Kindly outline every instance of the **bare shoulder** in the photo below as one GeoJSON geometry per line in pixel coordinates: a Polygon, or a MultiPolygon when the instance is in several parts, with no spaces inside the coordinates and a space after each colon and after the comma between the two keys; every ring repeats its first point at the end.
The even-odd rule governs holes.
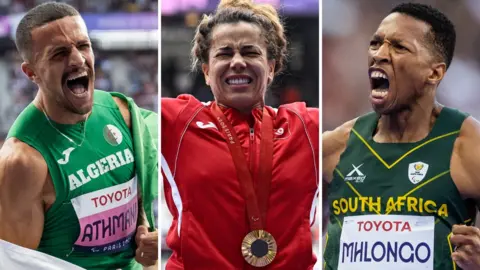
{"type": "Polygon", "coordinates": [[[48,185],[52,183],[48,181],[48,167],[45,161],[39,152],[26,144],[14,138],[9,138],[0,151],[0,238],[12,243],[25,247],[35,249],[39,245],[43,229],[44,213],[47,201],[45,199],[49,194],[44,193],[48,190],[48,185]]]}
{"type": "Polygon", "coordinates": [[[39,191],[41,192],[47,178],[48,171],[48,167],[42,155],[35,149],[15,138],[8,139],[0,150],[0,185],[5,188],[8,187],[21,187],[21,189],[29,189],[39,191]]]}
{"type": "Polygon", "coordinates": [[[357,119],[357,118],[351,120],[346,122],[340,126],[331,131],[325,131],[322,135],[322,154],[324,158],[329,156],[334,153],[346,147],[347,142],[351,131],[357,119]]]}
{"type": "Polygon", "coordinates": [[[474,118],[470,116],[463,123],[458,137],[455,142],[451,160],[451,175],[459,191],[464,198],[480,199],[480,122],[474,118]]]}
{"type": "Polygon", "coordinates": [[[113,97],[113,98],[115,102],[118,106],[121,113],[128,127],[131,128],[131,118],[130,111],[128,105],[128,103],[124,100],[118,97],[113,97]]]}
{"type": "Polygon", "coordinates": [[[333,175],[333,172],[339,161],[341,155],[345,150],[350,133],[357,119],[353,119],[345,123],[333,130],[324,132],[322,136],[322,175],[324,183],[330,183],[333,175]]]}
{"type": "MultiPolygon", "coordinates": [[[[454,154],[459,155],[463,158],[467,158],[469,155],[474,154],[476,150],[480,148],[480,142],[479,144],[480,136],[480,122],[469,115],[462,124],[459,134],[454,146],[454,154]]],[[[480,153],[477,154],[480,155],[480,153]]]]}
{"type": "Polygon", "coordinates": [[[464,121],[460,130],[459,139],[479,139],[480,137],[480,122],[472,116],[468,116],[464,121]]]}

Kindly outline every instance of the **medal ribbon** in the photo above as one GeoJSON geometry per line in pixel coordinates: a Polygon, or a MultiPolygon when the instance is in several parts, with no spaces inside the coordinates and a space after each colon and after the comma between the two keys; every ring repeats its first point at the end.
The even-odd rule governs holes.
{"type": "Polygon", "coordinates": [[[273,121],[266,108],[263,108],[263,113],[261,129],[260,160],[259,172],[257,178],[257,186],[254,190],[253,179],[249,169],[239,141],[232,126],[216,103],[211,106],[227,142],[232,158],[234,162],[238,178],[246,204],[246,209],[251,230],[257,230],[264,229],[271,181],[272,175],[273,151],[273,121]]]}

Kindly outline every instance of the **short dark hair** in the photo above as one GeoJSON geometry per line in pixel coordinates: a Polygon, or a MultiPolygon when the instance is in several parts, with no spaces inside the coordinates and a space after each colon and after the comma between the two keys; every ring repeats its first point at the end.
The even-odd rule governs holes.
{"type": "Polygon", "coordinates": [[[17,49],[24,60],[31,58],[32,40],[31,32],[36,28],[56,20],[69,16],[80,16],[80,13],[72,6],[64,3],[54,2],[48,2],[39,5],[28,11],[24,17],[21,20],[16,30],[16,34],[15,41],[17,49]]]}
{"type": "Polygon", "coordinates": [[[454,53],[456,41],[456,33],[454,25],[447,17],[447,16],[438,10],[428,5],[413,3],[403,3],[393,8],[390,13],[399,13],[407,15],[431,25],[431,30],[426,40],[431,43],[434,51],[444,60],[448,69],[452,61],[454,53]]]}

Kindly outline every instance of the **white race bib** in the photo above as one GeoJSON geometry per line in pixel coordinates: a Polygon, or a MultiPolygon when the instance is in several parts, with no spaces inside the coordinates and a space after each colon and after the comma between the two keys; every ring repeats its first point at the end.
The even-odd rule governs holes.
{"type": "Polygon", "coordinates": [[[415,270],[420,269],[433,270],[434,254],[434,216],[428,216],[378,215],[364,215],[360,216],[345,217],[340,240],[338,270],[357,270],[361,269],[378,270],[382,270],[386,269],[391,270],[415,270]]]}

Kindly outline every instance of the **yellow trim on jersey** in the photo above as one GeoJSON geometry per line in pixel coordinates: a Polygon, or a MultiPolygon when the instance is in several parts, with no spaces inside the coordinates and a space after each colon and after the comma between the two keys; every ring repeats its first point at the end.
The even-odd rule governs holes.
{"type": "MultiPolygon", "coordinates": [[[[327,246],[329,237],[328,236],[328,232],[326,235],[325,247],[323,255],[324,253],[325,255],[325,253],[327,246]]],[[[324,258],[324,262],[323,269],[326,269],[326,261],[324,256],[321,256],[324,258]]]]}
{"type": "Polygon", "coordinates": [[[404,195],[403,196],[405,197],[409,195],[420,188],[430,183],[444,175],[450,172],[450,170],[447,170],[425,181],[421,184],[418,185],[404,195]]]}
{"type": "Polygon", "coordinates": [[[372,153],[387,169],[390,169],[400,162],[402,160],[415,151],[428,144],[436,140],[438,140],[452,135],[457,134],[461,131],[460,130],[441,135],[433,138],[415,147],[408,151],[394,162],[392,164],[388,164],[368,143],[356,130],[352,128],[352,132],[359,138],[372,153]]]}
{"type": "Polygon", "coordinates": [[[338,168],[335,168],[335,170],[344,181],[344,176],[343,175],[338,168]]]}
{"type": "Polygon", "coordinates": [[[340,221],[335,214],[333,215],[339,225],[342,230],[343,228],[342,223],[340,221]]]}
{"type": "MultiPolygon", "coordinates": [[[[447,235],[447,240],[449,245],[451,256],[453,252],[453,250],[452,245],[450,239],[450,238],[453,233],[451,231],[451,233],[447,235]]],[[[456,265],[454,261],[453,262],[453,258],[452,260],[453,270],[456,270],[456,265]]]]}

